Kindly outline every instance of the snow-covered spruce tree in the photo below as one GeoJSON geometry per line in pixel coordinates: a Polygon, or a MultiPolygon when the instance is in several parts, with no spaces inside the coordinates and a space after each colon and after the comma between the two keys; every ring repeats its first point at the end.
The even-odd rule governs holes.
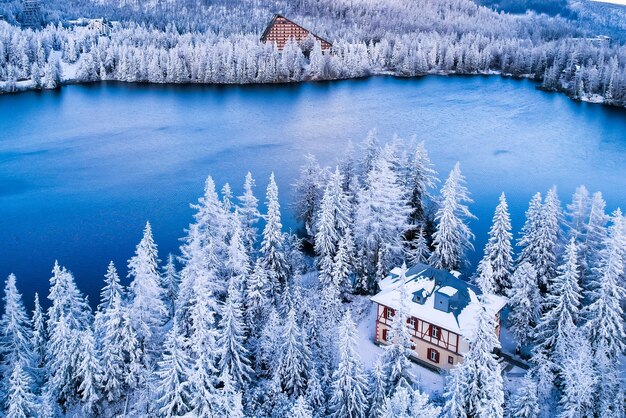
{"type": "Polygon", "coordinates": [[[570,346],[572,337],[571,333],[576,329],[582,297],[579,285],[580,273],[578,262],[578,255],[575,237],[572,237],[566,248],[563,263],[557,270],[557,274],[544,301],[545,311],[537,327],[535,339],[547,352],[551,360],[556,364],[562,364],[563,356],[576,348],[570,346]]]}
{"type": "Polygon", "coordinates": [[[465,401],[468,415],[478,417],[503,417],[504,393],[503,380],[499,364],[492,350],[501,347],[495,332],[495,320],[492,314],[488,312],[481,301],[476,327],[475,335],[471,342],[469,351],[465,354],[464,361],[461,366],[464,370],[463,376],[466,380],[467,384],[465,391],[465,401]]]}
{"type": "Polygon", "coordinates": [[[140,360],[147,367],[153,366],[157,358],[162,339],[161,328],[167,315],[168,311],[163,299],[164,291],[161,285],[161,279],[158,272],[158,255],[157,248],[153,238],[151,224],[147,222],[144,230],[143,237],[137,246],[134,255],[128,262],[129,271],[128,276],[131,280],[128,290],[128,308],[129,316],[132,322],[132,327],[135,331],[140,345],[140,360]]]}
{"type": "MultiPolygon", "coordinates": [[[[409,216],[409,224],[413,226],[414,232],[422,231],[426,228],[429,221],[426,216],[427,214],[427,206],[432,199],[430,192],[436,185],[439,181],[437,177],[437,171],[435,170],[426,150],[423,140],[416,147],[411,163],[410,169],[408,175],[408,181],[407,188],[410,194],[409,202],[411,209],[409,216]]],[[[418,237],[422,235],[414,235],[418,237]]]]}
{"type": "Polygon", "coordinates": [[[367,416],[372,418],[379,417],[381,411],[386,397],[386,384],[383,366],[379,357],[374,363],[368,375],[368,387],[367,398],[369,402],[369,406],[367,416]]]}
{"type": "Polygon", "coordinates": [[[511,286],[511,281],[510,277],[513,265],[511,240],[512,240],[510,216],[505,195],[502,193],[499,199],[499,203],[496,208],[489,234],[489,238],[484,250],[483,262],[479,265],[479,269],[478,273],[479,277],[483,273],[481,266],[485,266],[488,261],[492,271],[492,277],[493,289],[496,294],[504,295],[511,286]]]}
{"type": "Polygon", "coordinates": [[[400,305],[393,318],[388,338],[389,345],[385,346],[385,350],[382,355],[382,363],[385,376],[386,392],[387,396],[391,396],[397,388],[403,386],[410,387],[413,381],[413,377],[410,371],[411,365],[409,358],[412,353],[412,343],[407,321],[408,316],[406,303],[409,298],[405,285],[406,278],[402,275],[400,279],[402,283],[400,295],[400,305]]]}
{"type": "Polygon", "coordinates": [[[124,350],[126,348],[123,343],[125,339],[123,323],[124,319],[124,309],[122,299],[124,290],[120,283],[119,277],[113,262],[110,262],[105,277],[105,284],[101,293],[101,302],[95,315],[94,326],[94,332],[96,336],[96,346],[100,352],[102,368],[102,388],[104,396],[110,402],[116,400],[122,395],[127,373],[127,367],[124,350]]]}
{"type": "Polygon", "coordinates": [[[368,175],[374,168],[378,159],[380,158],[381,150],[376,129],[371,129],[360,146],[361,148],[361,153],[362,157],[359,163],[359,173],[362,183],[364,183],[368,175]]]}
{"type": "Polygon", "coordinates": [[[312,367],[309,376],[307,383],[306,398],[307,403],[313,410],[322,415],[326,414],[327,405],[326,396],[322,383],[318,375],[317,367],[312,367]]]}
{"type": "Polygon", "coordinates": [[[333,261],[332,270],[332,278],[344,301],[353,290],[352,277],[354,270],[354,244],[352,236],[352,232],[350,228],[346,227],[344,234],[341,238],[338,245],[338,249],[333,261]]]}
{"type": "Polygon", "coordinates": [[[256,185],[255,181],[250,172],[247,172],[244,183],[244,191],[242,195],[237,197],[239,204],[239,213],[243,227],[243,233],[244,241],[248,254],[254,254],[258,231],[255,225],[257,224],[261,217],[258,207],[258,200],[254,195],[254,191],[253,190],[256,185]]]}
{"type": "Polygon", "coordinates": [[[246,330],[242,308],[241,294],[239,288],[240,286],[237,280],[232,280],[228,289],[228,296],[221,310],[220,333],[216,343],[220,349],[219,370],[223,373],[227,372],[231,378],[233,386],[238,389],[243,389],[252,377],[253,371],[250,365],[249,353],[246,347],[246,330]]]}
{"type": "Polygon", "coordinates": [[[540,410],[537,389],[537,385],[530,372],[527,372],[523,379],[517,392],[513,397],[507,409],[508,415],[517,418],[535,418],[539,416],[540,410]]]}
{"type": "MultiPolygon", "coordinates": [[[[538,396],[540,404],[541,405],[551,404],[553,400],[552,394],[554,387],[554,366],[549,359],[542,347],[537,347],[532,351],[532,356],[530,361],[532,366],[530,370],[532,378],[533,378],[537,385],[538,396]]],[[[546,408],[549,409],[550,405],[546,408]]]]}
{"type": "Polygon", "coordinates": [[[316,215],[318,211],[324,191],[326,180],[326,173],[320,166],[313,154],[307,154],[305,157],[305,163],[300,169],[300,175],[294,186],[294,207],[297,219],[303,223],[306,232],[311,236],[316,236],[316,215]]]}
{"type": "Polygon", "coordinates": [[[341,418],[348,417],[353,418],[366,416],[367,409],[368,404],[366,396],[367,384],[360,358],[357,351],[356,333],[357,334],[356,326],[352,318],[350,310],[347,310],[339,326],[338,352],[339,360],[338,364],[332,376],[332,393],[330,401],[330,407],[333,417],[341,418]]]}
{"type": "Polygon", "coordinates": [[[257,259],[250,275],[247,280],[247,284],[244,289],[246,304],[245,318],[250,334],[253,338],[257,338],[261,331],[261,324],[264,323],[268,316],[270,300],[269,297],[270,291],[269,287],[270,285],[268,276],[261,259],[257,259]]]}
{"type": "Polygon", "coordinates": [[[90,327],[88,327],[80,333],[80,351],[79,362],[76,369],[77,380],[80,381],[78,391],[83,412],[87,415],[98,415],[99,407],[99,402],[102,396],[101,389],[103,370],[101,366],[101,360],[95,346],[94,335],[90,327]]]}
{"type": "Polygon", "coordinates": [[[34,393],[32,393],[33,383],[29,375],[24,369],[19,361],[14,366],[12,371],[8,380],[8,391],[6,399],[5,414],[5,418],[28,418],[38,415],[37,399],[34,393]]]}
{"type": "Polygon", "coordinates": [[[222,202],[222,206],[226,212],[226,213],[230,213],[233,207],[232,200],[233,197],[232,190],[229,183],[225,183],[222,188],[221,190],[222,202]]]}
{"type": "Polygon", "coordinates": [[[547,192],[541,212],[541,222],[537,237],[534,268],[537,270],[539,283],[544,292],[548,291],[552,281],[556,274],[557,261],[558,253],[561,242],[561,225],[563,216],[560,203],[555,186],[547,192]]]}
{"type": "Polygon", "coordinates": [[[246,281],[250,274],[250,258],[244,243],[243,229],[237,207],[230,218],[230,238],[227,247],[227,258],[225,263],[226,271],[228,275],[229,285],[234,281],[237,285],[240,292],[246,287],[246,281]]]}
{"type": "Polygon", "coordinates": [[[256,369],[260,372],[271,373],[278,365],[278,360],[275,356],[279,351],[280,340],[282,333],[279,314],[274,306],[270,306],[267,318],[263,323],[259,324],[262,328],[256,348],[255,356],[257,364],[256,369]]]}
{"type": "Polygon", "coordinates": [[[436,214],[435,219],[437,226],[433,238],[433,245],[434,249],[429,261],[433,267],[450,270],[460,270],[468,264],[466,252],[473,249],[472,241],[474,237],[467,224],[467,220],[475,218],[464,203],[471,203],[468,190],[465,186],[465,179],[460,170],[460,163],[457,162],[441,190],[441,204],[436,214]]]}
{"type": "Polygon", "coordinates": [[[211,416],[216,413],[216,404],[217,400],[216,387],[219,374],[217,367],[219,348],[217,344],[217,340],[219,333],[216,316],[218,305],[214,291],[214,279],[212,270],[207,270],[208,276],[201,276],[194,282],[193,289],[194,298],[190,314],[190,320],[192,325],[190,341],[193,365],[192,370],[189,374],[192,390],[192,403],[194,414],[201,416],[211,416]]]}
{"type": "Polygon", "coordinates": [[[2,380],[1,393],[3,395],[1,399],[3,403],[9,387],[9,381],[15,368],[19,364],[29,370],[33,363],[32,331],[27,313],[23,303],[22,296],[17,289],[15,275],[10,274],[5,282],[3,302],[4,302],[4,311],[0,320],[0,328],[2,331],[0,335],[0,352],[2,380]]]}
{"type": "Polygon", "coordinates": [[[180,279],[176,267],[174,257],[171,253],[167,258],[167,262],[162,269],[161,277],[162,285],[164,292],[163,298],[168,309],[168,318],[171,319],[174,315],[175,303],[178,293],[180,279]]]}
{"type": "Polygon", "coordinates": [[[386,398],[384,405],[380,414],[380,418],[438,418],[441,412],[441,408],[435,406],[430,403],[428,394],[423,393],[419,390],[406,387],[399,387],[390,398],[386,398]]]}
{"type": "Polygon", "coordinates": [[[621,372],[620,364],[616,362],[605,353],[602,347],[593,354],[593,369],[597,376],[594,388],[592,390],[594,397],[594,405],[593,409],[598,416],[605,417],[623,417],[626,412],[623,400],[625,399],[625,390],[620,380],[621,372]]]}
{"type": "Polygon", "coordinates": [[[447,381],[444,396],[446,400],[443,409],[443,416],[447,418],[467,418],[469,409],[469,406],[467,402],[467,387],[468,383],[465,377],[466,370],[462,363],[459,363],[451,370],[447,381]]]}
{"type": "Polygon", "coordinates": [[[372,169],[367,175],[364,183],[364,187],[359,194],[356,214],[355,241],[362,251],[365,274],[369,280],[367,291],[373,292],[375,280],[381,278],[376,275],[380,273],[384,274],[403,258],[403,236],[408,226],[407,222],[409,210],[404,191],[398,180],[397,175],[391,170],[390,163],[382,156],[376,159],[372,169]]]}
{"type": "Polygon", "coordinates": [[[591,207],[591,199],[588,191],[584,185],[580,185],[575,191],[572,197],[572,201],[566,207],[566,223],[568,230],[568,234],[569,238],[574,237],[579,245],[583,242],[586,234],[586,226],[589,218],[591,207]]]}
{"type": "Polygon", "coordinates": [[[415,234],[414,238],[409,244],[407,251],[407,259],[411,265],[418,264],[426,264],[431,256],[431,252],[426,237],[424,228],[420,227],[415,234]]]}
{"type": "Polygon", "coordinates": [[[189,373],[191,369],[191,362],[186,352],[187,342],[183,336],[179,334],[179,330],[175,322],[165,338],[163,358],[158,363],[158,368],[156,372],[159,398],[157,400],[159,416],[170,418],[171,417],[184,415],[190,411],[191,399],[191,391],[188,372],[189,373]]]}
{"type": "Polygon", "coordinates": [[[496,286],[495,282],[494,273],[491,262],[488,258],[483,258],[479,263],[477,271],[477,276],[475,279],[476,284],[478,285],[483,294],[494,294],[496,291],[496,286]]]}
{"type": "Polygon", "coordinates": [[[626,252],[626,229],[625,220],[619,208],[612,215],[609,233],[605,240],[604,248],[599,255],[599,266],[594,270],[595,282],[592,286],[591,303],[585,309],[585,315],[587,319],[585,326],[593,352],[595,353],[602,349],[605,355],[617,363],[626,346],[624,342],[626,335],[624,329],[623,312],[620,302],[626,294],[623,284],[624,269],[624,256],[626,252]]]}
{"type": "Polygon", "coordinates": [[[299,396],[291,409],[290,414],[290,418],[313,418],[313,414],[312,410],[303,396],[299,396]]]}
{"type": "Polygon", "coordinates": [[[266,223],[263,232],[263,237],[261,245],[261,253],[265,268],[270,279],[270,298],[276,299],[281,290],[279,287],[284,285],[287,279],[287,274],[288,268],[284,252],[284,237],[282,233],[282,228],[280,208],[278,197],[278,188],[275,181],[274,173],[272,173],[267,188],[266,196],[267,214],[265,217],[266,223]]]}
{"type": "Polygon", "coordinates": [[[328,286],[333,277],[332,271],[334,259],[338,250],[339,243],[349,223],[349,202],[342,187],[343,183],[343,177],[337,167],[335,172],[331,175],[324,192],[320,205],[319,213],[316,220],[315,251],[318,256],[317,264],[320,271],[319,275],[320,285],[323,287],[328,286]]]}
{"type": "Polygon", "coordinates": [[[541,317],[541,298],[537,282],[535,268],[528,262],[524,260],[515,270],[511,278],[512,286],[508,291],[510,311],[507,320],[509,325],[509,329],[513,335],[517,345],[518,352],[522,345],[529,343],[534,337],[534,330],[541,317]]]}
{"type": "Polygon", "coordinates": [[[309,372],[311,365],[311,358],[305,335],[303,335],[303,331],[296,319],[296,312],[292,308],[287,314],[282,330],[278,359],[274,373],[274,378],[288,395],[297,397],[305,394],[309,372]]]}
{"type": "Polygon", "coordinates": [[[599,256],[604,245],[608,231],[607,228],[610,218],[605,212],[605,208],[606,204],[600,192],[595,192],[592,197],[591,206],[588,221],[585,226],[585,239],[582,251],[582,255],[585,261],[583,275],[583,281],[582,286],[585,293],[585,301],[587,305],[590,301],[590,294],[595,279],[593,271],[599,267],[599,256]]]}
{"type": "Polygon", "coordinates": [[[54,406],[60,405],[64,408],[78,403],[79,399],[78,387],[80,383],[77,378],[76,368],[80,361],[82,347],[80,346],[81,332],[88,328],[91,322],[91,312],[86,299],[77,288],[72,274],[55,262],[50,282],[51,286],[48,298],[52,303],[48,311],[48,341],[46,352],[46,382],[43,389],[54,406]]]}
{"type": "Polygon", "coordinates": [[[562,395],[559,403],[561,407],[560,417],[579,417],[594,416],[593,405],[594,395],[593,390],[597,379],[596,372],[593,368],[592,353],[588,342],[583,333],[579,330],[575,329],[571,336],[571,346],[576,348],[567,352],[564,357],[560,366],[561,374],[562,395]]]}
{"type": "Polygon", "coordinates": [[[521,250],[516,262],[519,266],[524,262],[528,262],[535,268],[536,265],[535,260],[536,259],[535,250],[539,230],[541,222],[542,200],[542,195],[538,191],[532,198],[525,213],[525,222],[521,231],[521,235],[516,244],[521,250]]]}
{"type": "Polygon", "coordinates": [[[32,315],[32,332],[31,345],[33,349],[33,370],[35,377],[35,382],[38,386],[41,384],[44,376],[45,358],[47,334],[45,328],[45,320],[43,310],[40,304],[38,293],[35,293],[34,302],[34,307],[32,315]]]}

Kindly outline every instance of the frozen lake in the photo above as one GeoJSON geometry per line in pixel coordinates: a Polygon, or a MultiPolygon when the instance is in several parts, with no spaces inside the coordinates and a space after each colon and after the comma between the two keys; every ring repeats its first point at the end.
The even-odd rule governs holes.
{"type": "Polygon", "coordinates": [[[458,159],[476,203],[470,208],[480,219],[472,224],[479,256],[499,193],[504,191],[508,196],[516,232],[522,224],[524,211],[532,194],[557,184],[562,202],[566,203],[577,185],[604,192],[609,210],[626,205],[626,111],[574,102],[562,95],[536,91],[532,82],[489,77],[434,77],[407,79],[378,77],[365,80],[293,85],[216,87],[107,84],[65,87],[59,92],[28,93],[0,98],[0,277],[14,271],[29,306],[35,290],[47,296],[48,280],[55,258],[75,273],[79,286],[96,301],[108,261],[112,259],[124,273],[127,259],[131,256],[147,219],[151,220],[162,259],[176,250],[192,212],[188,205],[202,193],[204,180],[211,173],[219,184],[229,181],[238,195],[246,172],[250,169],[257,180],[257,196],[262,202],[269,172],[275,170],[282,198],[285,227],[295,227],[287,202],[305,152],[313,152],[323,163],[334,164],[350,139],[358,144],[370,129],[377,128],[380,139],[415,136],[424,140],[438,171],[444,178],[458,159]]]}

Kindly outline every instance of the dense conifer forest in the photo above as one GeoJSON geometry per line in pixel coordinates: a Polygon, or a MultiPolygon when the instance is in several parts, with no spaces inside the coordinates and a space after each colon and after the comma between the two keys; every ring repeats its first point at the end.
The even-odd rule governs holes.
{"type": "Polygon", "coordinates": [[[295,185],[293,206],[305,232],[300,237],[283,231],[278,189],[273,174],[264,193],[257,189],[252,174],[246,175],[242,194],[234,197],[228,184],[219,187],[209,176],[176,255],[160,254],[149,222],[126,266],[104,265],[101,298],[92,307],[79,288],[69,266],[52,265],[49,295],[35,295],[34,311],[27,313],[16,276],[10,275],[5,281],[0,331],[0,401],[6,417],[102,416],[273,417],[620,417],[624,415],[623,368],[626,237],[626,219],[619,208],[608,213],[602,194],[579,186],[569,203],[562,205],[556,187],[531,197],[523,229],[513,232],[505,193],[495,207],[492,226],[477,269],[466,262],[475,238],[468,226],[473,202],[458,162],[447,176],[438,174],[423,143],[394,139],[383,144],[373,131],[362,144],[349,148],[337,167],[322,167],[310,154],[295,185]],[[461,271],[485,293],[508,297],[506,325],[528,369],[513,388],[505,385],[494,350],[501,346],[494,332],[494,318],[481,308],[465,360],[451,370],[443,394],[428,394],[413,374],[406,306],[393,316],[389,342],[371,368],[362,361],[364,337],[357,328],[381,277],[402,264],[427,263],[437,268],[461,271]]]}
{"type": "Polygon", "coordinates": [[[564,92],[574,99],[624,106],[626,102],[626,50],[623,45],[626,13],[623,7],[584,1],[556,2],[532,1],[517,3],[515,8],[506,2],[483,2],[492,7],[480,6],[469,0],[427,0],[418,3],[404,0],[380,2],[366,0],[350,1],[194,1],[153,1],[148,8],[140,1],[41,1],[41,19],[44,26],[39,30],[22,29],[18,25],[23,17],[22,1],[13,0],[0,3],[0,14],[5,16],[6,23],[0,22],[0,91],[11,92],[27,89],[58,88],[62,83],[107,80],[160,83],[264,83],[353,78],[377,74],[392,74],[400,76],[419,76],[429,74],[497,74],[535,79],[544,90],[564,92]],[[281,53],[274,45],[260,43],[260,34],[275,12],[280,12],[334,43],[332,54],[325,54],[314,40],[290,45],[281,53]],[[100,29],[69,25],[77,18],[104,18],[115,23],[111,32],[103,36],[100,29]]]}

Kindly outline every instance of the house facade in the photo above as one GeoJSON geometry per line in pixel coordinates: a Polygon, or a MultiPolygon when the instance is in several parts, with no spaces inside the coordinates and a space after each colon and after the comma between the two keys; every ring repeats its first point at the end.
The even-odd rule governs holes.
{"type": "Polygon", "coordinates": [[[268,25],[261,37],[261,41],[267,43],[276,43],[278,49],[282,51],[286,44],[290,39],[299,42],[303,41],[310,35],[320,42],[322,50],[328,50],[332,47],[331,43],[320,37],[312,33],[308,30],[281,15],[277,14],[268,25]]]}
{"type": "MultiPolygon", "coordinates": [[[[463,356],[469,349],[469,344],[475,333],[480,305],[479,298],[481,291],[448,271],[436,269],[423,264],[418,264],[409,268],[405,266],[393,269],[389,275],[379,282],[380,292],[370,299],[377,304],[375,343],[384,345],[389,343],[393,319],[401,305],[402,294],[406,298],[404,305],[407,312],[407,325],[410,330],[414,360],[429,367],[440,369],[449,370],[463,360],[463,356]]],[[[496,295],[482,295],[487,310],[494,316],[496,325],[494,331],[500,338],[500,313],[506,304],[506,299],[496,295]]]]}

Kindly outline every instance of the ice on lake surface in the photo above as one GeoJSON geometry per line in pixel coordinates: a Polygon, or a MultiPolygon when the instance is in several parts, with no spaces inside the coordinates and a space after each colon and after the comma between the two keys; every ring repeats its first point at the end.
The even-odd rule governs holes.
{"type": "Polygon", "coordinates": [[[29,93],[0,97],[0,255],[0,276],[14,272],[29,304],[35,290],[47,295],[48,279],[55,258],[75,273],[79,286],[95,300],[109,259],[123,269],[138,242],[146,219],[151,220],[163,260],[168,252],[175,252],[193,211],[188,206],[202,193],[204,180],[210,173],[220,185],[230,181],[236,196],[249,169],[257,180],[257,197],[263,202],[268,176],[273,169],[279,181],[285,228],[296,227],[288,202],[304,153],[312,152],[325,164],[334,165],[351,139],[357,145],[373,127],[383,142],[395,135],[424,139],[440,176],[445,177],[456,161],[460,161],[475,203],[470,208],[480,219],[472,224],[479,256],[500,192],[507,193],[516,231],[522,226],[524,209],[533,193],[557,185],[562,202],[566,203],[577,185],[585,183],[591,191],[602,190],[610,210],[626,204],[626,111],[573,102],[565,96],[537,91],[533,83],[492,77],[432,77],[409,79],[379,77],[363,80],[291,85],[210,87],[103,84],[64,87],[60,92],[29,93]]]}

